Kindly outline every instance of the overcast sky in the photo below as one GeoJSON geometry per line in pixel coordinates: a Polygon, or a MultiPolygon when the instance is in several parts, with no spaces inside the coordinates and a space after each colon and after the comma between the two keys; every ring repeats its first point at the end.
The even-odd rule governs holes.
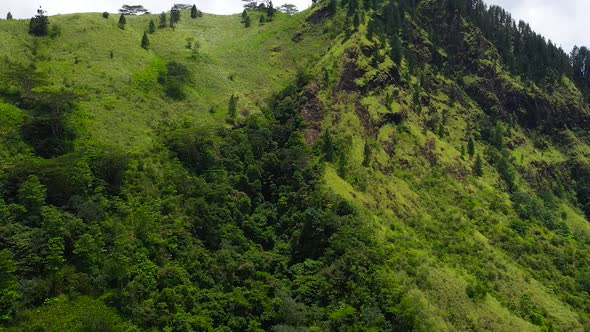
{"type": "MultiPolygon", "coordinates": [[[[585,25],[586,17],[590,10],[590,0],[488,0],[488,4],[496,4],[503,7],[513,14],[513,18],[517,20],[521,19],[530,23],[531,27],[569,52],[575,44],[590,46],[590,34],[586,33],[585,25]]],[[[169,9],[174,2],[191,3],[195,0],[182,1],[178,0],[135,0],[126,2],[119,0],[0,0],[0,17],[4,18],[7,11],[11,11],[16,18],[26,18],[32,16],[39,5],[46,9],[50,15],[77,12],[101,12],[105,11],[114,12],[124,3],[132,4],[140,3],[154,13],[169,9]]],[[[205,12],[220,14],[225,14],[241,12],[241,0],[197,0],[196,5],[205,12]]],[[[301,10],[311,5],[311,0],[274,0],[275,6],[287,2],[296,4],[301,10]]]]}
{"type": "MultiPolygon", "coordinates": [[[[35,14],[37,7],[42,6],[51,15],[81,12],[104,12],[102,11],[116,12],[124,4],[140,4],[155,14],[165,10],[169,10],[174,3],[186,3],[191,4],[195,3],[199,9],[207,13],[224,14],[240,13],[243,9],[241,0],[132,0],[0,0],[0,17],[5,18],[8,11],[11,11],[15,18],[28,18],[35,14]]],[[[273,0],[275,7],[285,3],[291,3],[296,5],[300,9],[304,9],[311,5],[311,0],[273,0]]]]}
{"type": "Polygon", "coordinates": [[[515,20],[521,19],[529,23],[534,30],[562,47],[568,52],[572,49],[574,45],[581,45],[590,46],[590,35],[587,28],[587,16],[590,11],[590,0],[488,0],[488,4],[496,4],[508,10],[512,15],[515,20]]]}

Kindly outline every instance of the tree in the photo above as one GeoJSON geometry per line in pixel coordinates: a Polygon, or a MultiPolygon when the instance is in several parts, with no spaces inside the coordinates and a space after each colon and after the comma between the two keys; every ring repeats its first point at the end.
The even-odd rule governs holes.
{"type": "Polygon", "coordinates": [[[191,18],[195,19],[196,18],[199,16],[199,13],[197,8],[196,5],[193,5],[191,9],[191,18]]]}
{"type": "Polygon", "coordinates": [[[334,15],[336,13],[337,9],[337,5],[336,0],[330,0],[327,7],[328,12],[330,15],[334,15]]]}
{"type": "Polygon", "coordinates": [[[501,122],[497,121],[494,129],[493,144],[500,152],[504,149],[504,139],[505,131],[504,127],[501,123],[501,122]]]}
{"type": "Polygon", "coordinates": [[[29,25],[29,34],[37,36],[43,36],[47,35],[48,31],[48,27],[49,21],[45,11],[39,8],[35,17],[31,18],[29,25]]]}
{"type": "Polygon", "coordinates": [[[481,156],[478,154],[475,161],[473,168],[473,172],[476,177],[480,177],[483,176],[483,162],[481,156]]]}
{"type": "Polygon", "coordinates": [[[364,152],[364,156],[362,165],[366,167],[367,167],[370,165],[371,155],[372,154],[371,147],[368,141],[366,142],[365,143],[364,152]]]}
{"type": "Polygon", "coordinates": [[[126,21],[125,15],[123,14],[121,14],[119,19],[118,26],[121,29],[125,29],[126,21]]]}
{"type": "Polygon", "coordinates": [[[45,203],[47,195],[47,190],[45,186],[40,182],[38,177],[31,174],[23,184],[22,184],[18,190],[18,200],[20,204],[24,207],[28,215],[34,214],[38,214],[45,203]]]}
{"type": "Polygon", "coordinates": [[[13,18],[12,14],[10,13],[12,12],[8,12],[6,18],[8,20],[12,20],[13,18]]]}
{"type": "Polygon", "coordinates": [[[262,25],[266,23],[266,19],[265,15],[261,15],[259,19],[259,24],[262,25]]]}
{"type": "Polygon", "coordinates": [[[269,1],[267,8],[267,11],[268,21],[272,21],[272,20],[274,16],[275,10],[272,1],[269,1]]]}
{"type": "Polygon", "coordinates": [[[324,160],[327,162],[333,162],[334,158],[334,145],[332,135],[331,133],[327,128],[324,133],[323,138],[322,151],[324,155],[324,160]]]}
{"type": "Polygon", "coordinates": [[[245,23],[247,16],[248,18],[248,13],[246,9],[244,9],[241,16],[242,20],[242,23],[245,23]]]}
{"type": "Polygon", "coordinates": [[[181,11],[183,10],[187,10],[191,8],[193,6],[189,4],[174,4],[174,6],[173,7],[181,11]]]}
{"type": "Polygon", "coordinates": [[[17,269],[15,263],[12,259],[12,255],[10,251],[6,250],[1,250],[0,253],[0,324],[10,321],[16,312],[18,301],[20,297],[18,290],[18,282],[16,276],[17,269]]]}
{"type": "Polygon", "coordinates": [[[474,156],[475,152],[475,145],[474,141],[472,137],[469,137],[468,143],[467,146],[468,153],[471,159],[474,156]]]}
{"type": "Polygon", "coordinates": [[[244,4],[243,7],[247,10],[252,10],[256,9],[258,5],[257,1],[253,0],[242,0],[244,4]]]}
{"type": "Polygon", "coordinates": [[[359,29],[358,28],[360,24],[360,19],[359,14],[357,11],[354,15],[353,20],[353,25],[355,29],[359,29]]]}
{"type": "Polygon", "coordinates": [[[249,15],[248,15],[245,20],[244,23],[246,28],[250,27],[251,25],[251,19],[249,15]]]}
{"type": "Polygon", "coordinates": [[[513,166],[510,162],[507,156],[502,155],[498,160],[497,169],[500,175],[506,183],[509,191],[512,192],[516,189],[516,171],[513,166]]]}
{"type": "Polygon", "coordinates": [[[144,32],[141,42],[141,47],[147,50],[148,48],[149,50],[149,44],[150,44],[148,36],[146,32],[144,32]]]}
{"type": "Polygon", "coordinates": [[[175,24],[179,22],[181,18],[181,11],[177,6],[173,6],[171,9],[170,14],[170,26],[173,27],[174,25],[175,24]]]}
{"type": "Polygon", "coordinates": [[[278,9],[282,12],[289,15],[293,15],[297,13],[298,13],[298,11],[297,7],[293,4],[284,4],[278,9]]]}
{"type": "Polygon", "coordinates": [[[108,19],[110,15],[108,12],[103,12],[102,15],[103,18],[108,19]]]}
{"type": "Polygon", "coordinates": [[[151,19],[148,27],[148,31],[151,35],[152,34],[156,31],[156,27],[154,22],[153,19],[151,19]]]}
{"type": "Polygon", "coordinates": [[[158,28],[162,29],[167,27],[167,14],[164,12],[162,12],[159,16],[159,23],[158,28]]]}
{"type": "Polygon", "coordinates": [[[146,9],[141,5],[123,5],[121,9],[119,9],[119,13],[123,15],[135,15],[148,13],[148,10],[146,9]]]}
{"type": "Polygon", "coordinates": [[[235,120],[235,119],[237,115],[237,103],[239,98],[236,96],[232,94],[232,95],[229,100],[228,109],[228,116],[232,121],[235,120]]]}
{"type": "Polygon", "coordinates": [[[390,54],[391,58],[395,63],[399,65],[401,62],[403,51],[403,47],[401,41],[398,34],[397,33],[392,36],[390,43],[391,43],[391,52],[390,54]]]}

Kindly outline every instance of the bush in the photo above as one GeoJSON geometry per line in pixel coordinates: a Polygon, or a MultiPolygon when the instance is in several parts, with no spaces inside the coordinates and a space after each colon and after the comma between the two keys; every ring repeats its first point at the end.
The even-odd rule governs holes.
{"type": "Polygon", "coordinates": [[[168,97],[179,100],[183,99],[187,96],[184,90],[184,84],[190,81],[190,72],[186,66],[181,63],[174,61],[168,63],[166,67],[167,69],[165,74],[161,74],[158,79],[159,83],[165,86],[165,92],[168,97]]]}
{"type": "Polygon", "coordinates": [[[102,15],[103,18],[108,19],[110,14],[107,12],[103,12],[102,15]]]}

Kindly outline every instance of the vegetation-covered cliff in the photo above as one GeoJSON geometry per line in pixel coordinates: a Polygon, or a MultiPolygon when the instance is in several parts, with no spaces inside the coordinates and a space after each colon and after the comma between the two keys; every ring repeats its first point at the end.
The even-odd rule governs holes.
{"type": "Polygon", "coordinates": [[[30,20],[0,20],[0,327],[12,331],[128,331],[151,330],[186,331],[590,331],[590,129],[588,49],[581,47],[568,54],[496,6],[489,8],[480,0],[319,0],[311,9],[291,16],[260,7],[235,16],[215,16],[188,9],[157,15],[74,14],[30,20]]]}

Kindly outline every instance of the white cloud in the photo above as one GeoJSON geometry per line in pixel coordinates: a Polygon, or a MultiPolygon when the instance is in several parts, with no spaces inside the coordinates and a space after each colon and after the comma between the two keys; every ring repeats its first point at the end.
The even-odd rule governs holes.
{"type": "MultiPolygon", "coordinates": [[[[192,3],[195,1],[169,0],[132,0],[130,1],[120,0],[27,0],[0,0],[0,17],[5,17],[8,10],[13,14],[15,18],[28,18],[34,15],[38,7],[41,6],[51,15],[82,12],[116,12],[124,4],[141,4],[152,12],[156,13],[167,10],[175,3],[192,3]]],[[[237,13],[242,11],[242,0],[201,0],[195,3],[202,11],[209,13],[222,14],[228,14],[237,13]]],[[[274,0],[273,2],[276,7],[285,3],[292,3],[298,6],[299,9],[304,9],[311,5],[311,0],[274,0]]]]}

